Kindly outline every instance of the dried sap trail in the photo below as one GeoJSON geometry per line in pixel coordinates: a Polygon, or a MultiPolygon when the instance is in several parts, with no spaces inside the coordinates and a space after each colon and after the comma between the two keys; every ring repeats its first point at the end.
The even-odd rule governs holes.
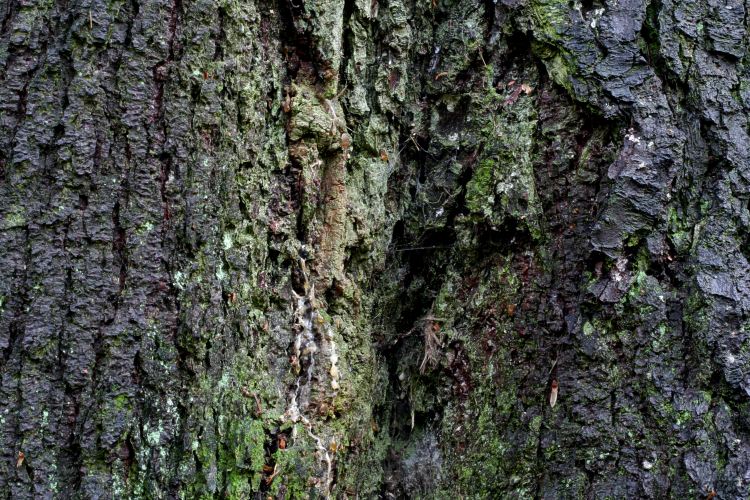
{"type": "Polygon", "coordinates": [[[333,481],[333,460],[332,452],[341,438],[335,434],[328,436],[317,435],[314,431],[314,422],[305,414],[309,412],[319,412],[326,409],[329,400],[335,398],[339,385],[338,355],[332,326],[316,308],[315,285],[307,280],[305,261],[300,259],[300,267],[304,275],[304,294],[300,295],[293,291],[294,342],[292,347],[291,364],[296,378],[289,396],[289,403],[284,416],[285,421],[293,425],[292,440],[297,437],[298,423],[303,426],[307,434],[314,441],[318,458],[324,466],[323,475],[318,486],[322,494],[328,499],[333,481]]]}

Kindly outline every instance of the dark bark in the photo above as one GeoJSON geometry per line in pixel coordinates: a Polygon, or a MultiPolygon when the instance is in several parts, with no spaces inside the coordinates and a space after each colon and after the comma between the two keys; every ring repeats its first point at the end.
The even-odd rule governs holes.
{"type": "Polygon", "coordinates": [[[0,496],[11,498],[383,497],[556,498],[748,498],[750,494],[750,232],[750,89],[747,4],[734,0],[504,1],[400,0],[63,2],[4,0],[0,14],[0,496]]]}

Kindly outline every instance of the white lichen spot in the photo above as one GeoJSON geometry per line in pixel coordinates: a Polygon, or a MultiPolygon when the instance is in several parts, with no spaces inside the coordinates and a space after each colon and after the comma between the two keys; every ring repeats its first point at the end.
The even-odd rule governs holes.
{"type": "Polygon", "coordinates": [[[177,271],[174,275],[173,279],[173,283],[176,288],[180,290],[183,290],[185,285],[184,280],[185,276],[184,275],[181,271],[177,271]]]}
{"type": "Polygon", "coordinates": [[[223,244],[224,250],[228,250],[232,248],[233,244],[233,240],[232,236],[229,232],[225,232],[223,235],[223,244]]]}
{"type": "Polygon", "coordinates": [[[339,378],[340,376],[338,366],[338,355],[336,349],[336,344],[334,339],[333,331],[329,326],[326,331],[326,334],[330,343],[330,353],[329,357],[330,367],[329,373],[331,377],[331,385],[334,390],[339,390],[339,378]]]}
{"type": "Polygon", "coordinates": [[[641,139],[634,134],[634,130],[629,128],[628,132],[625,137],[627,139],[631,142],[636,144],[640,144],[641,140],[641,139]]]}
{"type": "Polygon", "coordinates": [[[627,257],[622,256],[617,259],[615,264],[615,268],[613,269],[611,274],[612,278],[615,282],[621,282],[624,278],[627,270],[627,266],[628,262],[627,257]]]}
{"type": "Polygon", "coordinates": [[[217,280],[222,281],[227,277],[227,275],[223,268],[223,266],[221,262],[218,263],[217,269],[215,273],[217,280]]]}
{"type": "Polygon", "coordinates": [[[590,26],[592,29],[596,29],[598,23],[601,17],[605,10],[604,8],[599,8],[592,11],[591,15],[591,19],[590,26]]]}
{"type": "Polygon", "coordinates": [[[155,446],[159,445],[161,436],[161,432],[157,429],[155,430],[150,432],[146,434],[147,441],[151,446],[155,446]]]}

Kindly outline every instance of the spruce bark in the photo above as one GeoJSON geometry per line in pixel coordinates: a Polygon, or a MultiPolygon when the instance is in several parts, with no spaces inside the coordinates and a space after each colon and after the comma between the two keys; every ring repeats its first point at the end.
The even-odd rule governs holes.
{"type": "Polygon", "coordinates": [[[465,0],[2,0],[0,29],[0,496],[7,498],[748,498],[750,491],[750,71],[748,4],[737,0],[506,0],[481,2],[465,0]]]}

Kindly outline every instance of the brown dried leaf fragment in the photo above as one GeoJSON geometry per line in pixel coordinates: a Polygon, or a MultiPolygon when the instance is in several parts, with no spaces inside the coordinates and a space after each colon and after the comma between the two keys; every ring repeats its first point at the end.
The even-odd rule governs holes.
{"type": "Polygon", "coordinates": [[[558,395],[558,389],[559,385],[557,380],[553,378],[551,385],[550,395],[549,400],[550,405],[553,409],[556,404],[557,399],[558,395]]]}
{"type": "Polygon", "coordinates": [[[511,105],[515,103],[518,99],[522,90],[522,86],[518,86],[513,90],[511,94],[503,103],[505,105],[511,105]]]}
{"type": "Polygon", "coordinates": [[[439,351],[441,343],[438,334],[441,328],[440,324],[432,318],[425,318],[425,324],[423,328],[424,344],[424,356],[419,369],[421,374],[424,374],[429,366],[433,366],[437,365],[440,351],[439,351]]]}

